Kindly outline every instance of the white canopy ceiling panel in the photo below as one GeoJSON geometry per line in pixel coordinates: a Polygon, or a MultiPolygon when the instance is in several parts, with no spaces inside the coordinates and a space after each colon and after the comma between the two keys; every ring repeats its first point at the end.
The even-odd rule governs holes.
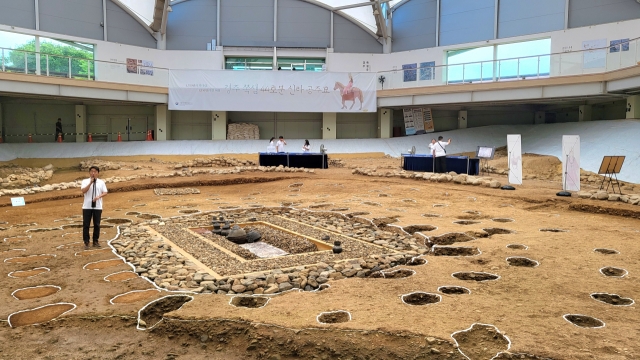
{"type": "Polygon", "coordinates": [[[120,0],[121,3],[126,6],[130,9],[141,19],[149,26],[153,21],[155,2],[155,0],[120,0]]]}

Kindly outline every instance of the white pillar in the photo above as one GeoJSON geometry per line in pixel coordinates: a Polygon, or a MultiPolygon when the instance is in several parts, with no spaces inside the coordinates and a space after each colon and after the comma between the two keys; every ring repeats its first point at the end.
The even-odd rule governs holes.
{"type": "Polygon", "coordinates": [[[467,120],[468,122],[467,112],[466,110],[462,110],[458,112],[458,129],[466,129],[467,127],[467,120]]]}
{"type": "Polygon", "coordinates": [[[157,45],[157,49],[160,50],[166,50],[166,34],[163,35],[163,34],[159,32],[155,32],[154,35],[155,39],[156,37],[157,45]]]}
{"type": "Polygon", "coordinates": [[[592,119],[592,106],[590,105],[580,105],[579,108],[579,120],[580,122],[587,121],[591,121],[592,119]]]}
{"type": "Polygon", "coordinates": [[[227,136],[227,111],[211,111],[212,131],[212,140],[226,140],[227,136]]]}
{"type": "Polygon", "coordinates": [[[76,114],[75,118],[76,122],[75,131],[77,134],[75,140],[78,143],[82,142],[86,142],[87,136],[85,133],[87,132],[86,109],[86,105],[75,105],[75,114],[76,114]]]}
{"type": "Polygon", "coordinates": [[[378,111],[378,138],[391,138],[393,134],[393,110],[389,109],[380,108],[378,111]]]}
{"type": "Polygon", "coordinates": [[[2,109],[2,105],[0,102],[0,139],[2,139],[5,134],[4,135],[3,128],[3,116],[2,109]]]}
{"type": "Polygon", "coordinates": [[[536,111],[535,113],[534,124],[544,124],[545,122],[546,115],[545,111],[536,111]]]}
{"type": "Polygon", "coordinates": [[[323,129],[322,127],[323,135],[322,139],[336,139],[336,123],[337,113],[328,113],[324,112],[323,115],[323,129]]]}
{"type": "Polygon", "coordinates": [[[167,105],[155,105],[155,120],[156,125],[155,130],[155,140],[160,141],[167,141],[168,130],[167,130],[170,125],[168,118],[169,111],[167,105]]]}
{"type": "Polygon", "coordinates": [[[36,61],[36,75],[41,75],[41,65],[40,46],[40,38],[39,36],[35,36],[35,49],[36,55],[35,53],[36,61]]]}
{"type": "Polygon", "coordinates": [[[626,119],[640,119],[640,95],[635,95],[627,98],[626,113],[626,119]]]}

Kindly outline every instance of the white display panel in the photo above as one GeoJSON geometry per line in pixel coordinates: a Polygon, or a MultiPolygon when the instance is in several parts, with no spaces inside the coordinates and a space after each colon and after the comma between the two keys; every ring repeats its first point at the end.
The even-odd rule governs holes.
{"type": "Polygon", "coordinates": [[[562,172],[563,190],[568,191],[580,191],[580,137],[577,135],[563,135],[562,142],[562,172]]]}
{"type": "Polygon", "coordinates": [[[169,110],[228,111],[315,112],[376,112],[376,73],[352,73],[293,71],[253,71],[207,70],[169,70],[169,110]],[[350,76],[354,79],[350,90],[343,91],[350,81],[350,76]]]}
{"type": "Polygon", "coordinates": [[[517,135],[507,135],[507,142],[509,173],[508,179],[510,184],[522,185],[522,163],[521,140],[521,135],[517,135]]]}

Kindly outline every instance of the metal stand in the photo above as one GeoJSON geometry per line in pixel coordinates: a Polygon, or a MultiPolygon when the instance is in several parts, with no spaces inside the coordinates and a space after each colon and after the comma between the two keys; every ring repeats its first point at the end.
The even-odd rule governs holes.
{"type": "Polygon", "coordinates": [[[567,153],[567,158],[565,163],[563,189],[563,191],[561,191],[556,194],[557,196],[570,197],[571,195],[571,193],[567,191],[566,190],[566,185],[568,173],[567,169],[568,167],[568,160],[569,156],[567,153]]]}
{"type": "Polygon", "coordinates": [[[618,193],[622,194],[621,189],[619,182],[617,178],[617,173],[619,173],[624,162],[625,156],[605,156],[602,161],[600,169],[598,174],[605,174],[601,183],[600,189],[601,191],[604,187],[605,182],[607,182],[607,186],[605,190],[606,192],[611,184],[614,193],[616,192],[615,190],[616,184],[618,188],[618,193]]]}

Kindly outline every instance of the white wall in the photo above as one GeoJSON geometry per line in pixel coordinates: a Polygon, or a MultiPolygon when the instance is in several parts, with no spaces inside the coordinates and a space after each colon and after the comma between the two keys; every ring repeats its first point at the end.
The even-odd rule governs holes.
{"type": "MultiPolygon", "coordinates": [[[[27,135],[31,132],[33,141],[38,143],[51,142],[55,142],[55,124],[58,118],[62,118],[63,132],[68,133],[75,132],[76,127],[75,114],[75,106],[71,104],[44,103],[16,101],[2,103],[4,133],[6,143],[16,143],[27,142],[27,136],[16,137],[10,135],[27,135]],[[38,134],[51,134],[49,135],[36,135],[38,134]]],[[[65,135],[64,142],[75,142],[75,136],[65,135]]]]}
{"type": "Polygon", "coordinates": [[[171,140],[211,140],[212,130],[211,111],[172,111],[171,120],[171,140]]]}

